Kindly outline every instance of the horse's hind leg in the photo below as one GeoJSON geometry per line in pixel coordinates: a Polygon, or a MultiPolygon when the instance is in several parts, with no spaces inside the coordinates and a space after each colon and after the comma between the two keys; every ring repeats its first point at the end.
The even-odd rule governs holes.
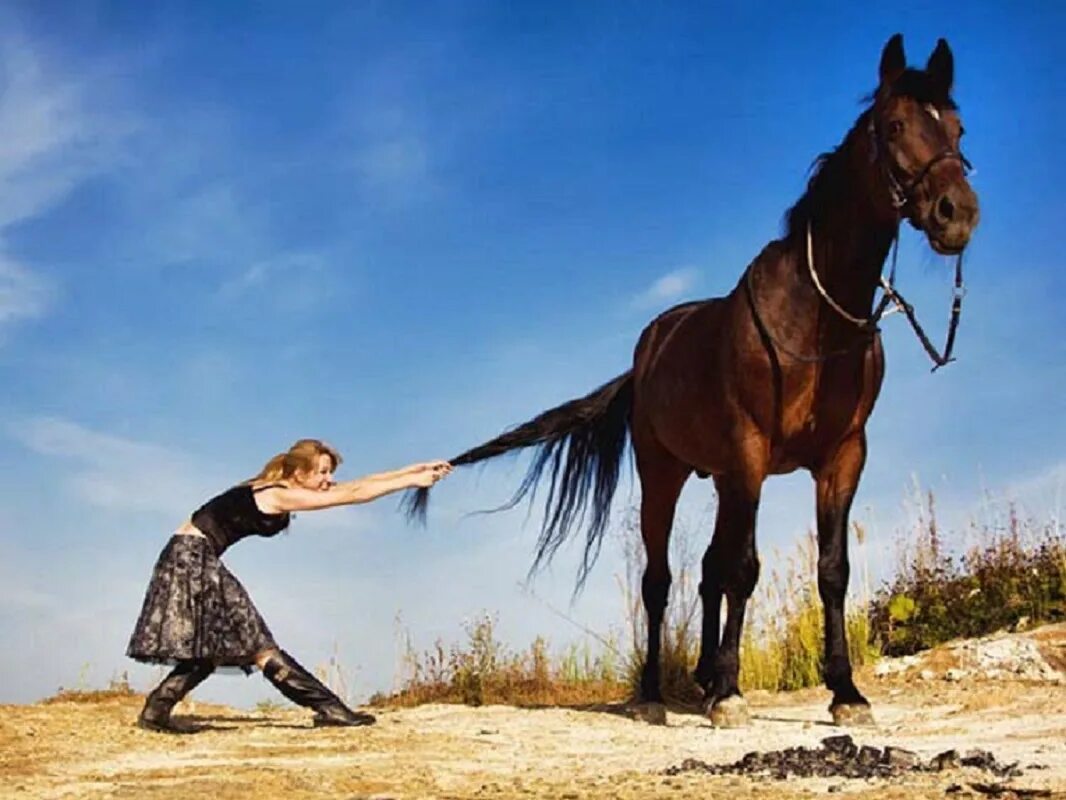
{"type": "Polygon", "coordinates": [[[705,708],[714,723],[723,727],[734,727],[746,724],[748,720],[747,706],[739,690],[739,650],[746,605],[758,580],[759,562],[755,545],[755,527],[761,483],[736,476],[720,476],[715,479],[719,503],[714,535],[703,560],[703,577],[700,588],[703,605],[703,626],[700,657],[695,676],[705,692],[705,708]],[[719,622],[723,594],[727,601],[726,622],[719,642],[719,622]]]}
{"type": "MultiPolygon", "coordinates": [[[[716,544],[723,540],[716,532],[702,559],[702,578],[699,587],[702,609],[702,620],[700,654],[693,678],[703,691],[706,698],[712,698],[715,675],[715,662],[720,642],[721,606],[724,593],[720,572],[715,570],[715,564],[723,558],[723,554],[716,551],[716,544]]],[[[721,511],[719,510],[716,531],[721,525],[721,511]]]]}
{"type": "Polygon", "coordinates": [[[691,469],[675,459],[654,443],[644,447],[635,441],[636,457],[642,492],[641,503],[641,531],[647,557],[647,562],[642,581],[642,597],[647,616],[648,640],[646,658],[641,677],[641,700],[650,703],[662,703],[660,660],[662,623],[667,603],[671,577],[668,561],[668,545],[678,497],[691,469]]]}
{"type": "Polygon", "coordinates": [[[847,548],[848,516],[865,460],[866,446],[864,435],[858,434],[844,442],[816,474],[819,559],[818,564],[818,586],[824,610],[825,638],[825,682],[834,695],[830,708],[836,724],[873,724],[868,702],[854,684],[845,631],[845,599],[850,571],[847,548]]]}

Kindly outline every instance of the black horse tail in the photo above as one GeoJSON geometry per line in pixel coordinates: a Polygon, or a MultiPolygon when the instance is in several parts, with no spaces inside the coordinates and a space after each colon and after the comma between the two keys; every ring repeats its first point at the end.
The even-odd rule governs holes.
{"type": "MultiPolygon", "coordinates": [[[[591,518],[586,535],[585,550],[577,581],[578,590],[582,586],[599,553],[603,535],[608,524],[611,502],[617,486],[621,462],[628,438],[633,384],[631,372],[627,372],[584,397],[562,404],[503,434],[450,460],[456,466],[476,463],[526,447],[538,448],[533,461],[512,500],[494,511],[512,508],[528,496],[531,502],[543,473],[550,463],[550,484],[545,506],[545,518],[538,542],[537,553],[531,572],[548,562],[573,529],[584,522],[591,496],[591,518]]],[[[403,504],[408,518],[424,522],[429,494],[428,488],[408,492],[403,504]]]]}

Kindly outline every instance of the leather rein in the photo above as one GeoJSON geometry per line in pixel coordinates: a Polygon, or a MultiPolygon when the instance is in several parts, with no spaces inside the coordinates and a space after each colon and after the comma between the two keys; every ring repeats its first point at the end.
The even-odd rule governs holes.
{"type": "Polygon", "coordinates": [[[917,319],[913,307],[894,286],[896,272],[899,238],[899,225],[905,208],[913,202],[914,191],[921,185],[935,164],[947,159],[958,160],[966,173],[972,168],[970,162],[958,151],[948,148],[933,156],[918,173],[903,184],[896,178],[895,171],[898,166],[879,141],[872,115],[869,130],[873,147],[872,158],[879,160],[888,186],[893,206],[897,213],[897,226],[892,249],[892,262],[888,277],[881,276],[878,282],[883,293],[873,313],[867,318],[856,317],[844,309],[828,292],[823,285],[814,264],[811,224],[808,218],[806,240],[806,260],[810,276],[819,295],[832,310],[866,334],[850,346],[814,356],[807,356],[793,352],[774,337],[758,313],[753,275],[754,269],[747,270],[747,288],[753,313],[766,336],[781,350],[794,359],[808,363],[819,363],[854,350],[860,343],[864,344],[879,332],[878,323],[885,317],[898,311],[903,313],[929,357],[934,363],[933,372],[954,360],[952,354],[965,291],[962,273],[962,252],[957,255],[949,324],[943,351],[937,350],[917,319]],[[893,162],[886,164],[886,157],[893,162]]]}

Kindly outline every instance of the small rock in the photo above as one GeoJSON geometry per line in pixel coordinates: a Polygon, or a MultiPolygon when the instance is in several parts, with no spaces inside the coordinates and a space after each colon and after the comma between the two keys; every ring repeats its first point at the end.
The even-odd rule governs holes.
{"type": "Polygon", "coordinates": [[[957,751],[953,749],[941,753],[931,759],[930,767],[937,771],[942,771],[959,768],[961,765],[960,757],[957,751]]]}
{"type": "Polygon", "coordinates": [[[935,679],[935,673],[930,669],[923,669],[919,674],[920,679],[927,681],[935,679]]]}
{"type": "Polygon", "coordinates": [[[985,769],[995,765],[995,758],[991,752],[978,749],[971,749],[965,754],[961,760],[962,765],[967,766],[985,769]]]}
{"type": "Polygon", "coordinates": [[[910,769],[916,766],[919,762],[919,757],[917,753],[901,748],[890,746],[884,750],[884,762],[888,765],[902,769],[910,769]]]}
{"type": "Polygon", "coordinates": [[[969,674],[966,670],[956,668],[952,668],[947,670],[944,677],[947,681],[954,682],[960,681],[969,674]]]}
{"type": "Polygon", "coordinates": [[[864,745],[857,753],[856,761],[860,766],[868,768],[882,762],[882,751],[875,747],[864,745]]]}
{"type": "Polygon", "coordinates": [[[856,754],[857,749],[851,736],[847,735],[839,735],[823,738],[821,743],[825,749],[831,752],[837,753],[847,758],[852,758],[856,754]]]}

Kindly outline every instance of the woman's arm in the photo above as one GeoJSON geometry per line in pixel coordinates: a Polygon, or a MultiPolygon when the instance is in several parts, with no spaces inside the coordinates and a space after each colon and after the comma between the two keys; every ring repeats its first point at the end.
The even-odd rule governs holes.
{"type": "Polygon", "coordinates": [[[316,490],[297,487],[273,487],[257,493],[257,504],[266,513],[276,513],[311,510],[344,505],[365,503],[396,491],[411,488],[431,486],[451,471],[451,466],[447,462],[438,461],[417,464],[398,470],[373,474],[354,480],[337,483],[324,490],[316,490]]]}

